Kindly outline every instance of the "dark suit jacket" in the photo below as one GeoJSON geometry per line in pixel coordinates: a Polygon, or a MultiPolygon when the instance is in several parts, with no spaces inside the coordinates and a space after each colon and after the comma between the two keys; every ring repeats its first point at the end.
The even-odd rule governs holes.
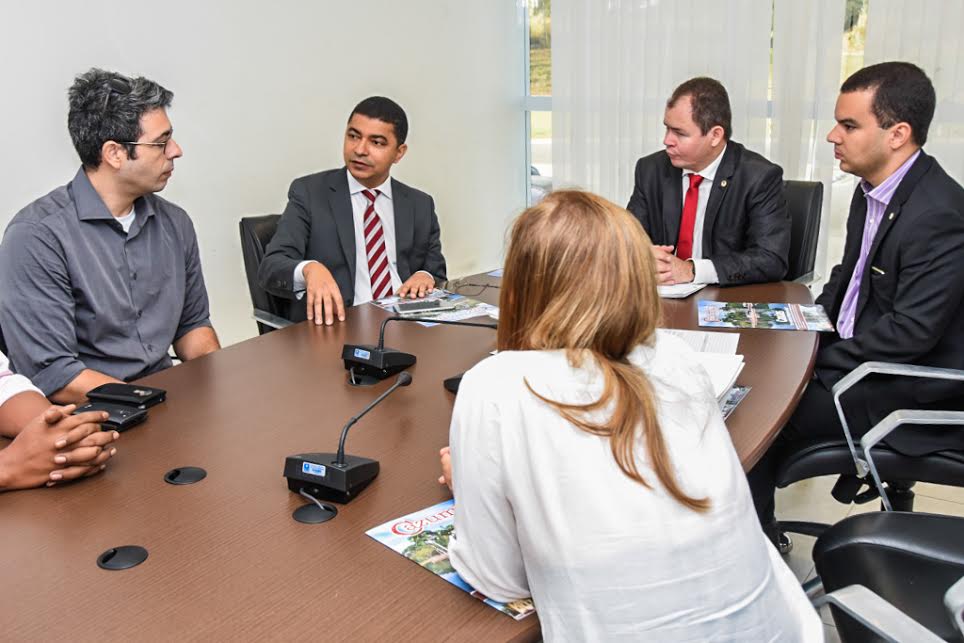
{"type": "MultiPolygon", "coordinates": [[[[861,363],[874,360],[964,369],[964,189],[945,173],[935,159],[922,152],[896,190],[883,217],[868,256],[859,291],[853,338],[842,341],[836,333],[823,335],[815,366],[817,377],[828,388],[861,363]]],[[[845,409],[870,427],[897,408],[964,409],[964,388],[960,384],[905,378],[875,378],[842,398],[845,409]]],[[[824,306],[835,323],[859,255],[867,208],[862,189],[858,186],[852,198],[843,260],[832,271],[828,282],[816,302],[824,306]]],[[[964,430],[955,427],[900,430],[887,440],[895,448],[912,455],[954,446],[964,449],[964,430]]]]}
{"type": "MultiPolygon", "coordinates": [[[[292,289],[294,268],[303,260],[316,260],[325,265],[334,277],[346,306],[353,304],[355,276],[355,238],[351,200],[345,167],[301,177],[292,182],[288,195],[289,201],[280,219],[277,231],[266,249],[259,271],[259,282],[270,294],[290,300],[288,317],[296,322],[306,319],[306,298],[297,299],[292,289]]],[[[441,250],[439,225],[432,196],[392,179],[392,193],[395,224],[397,267],[400,278],[405,281],[415,272],[423,270],[429,273],[438,281],[446,279],[446,266],[441,250]]]]}
{"type": "MultiPolygon", "coordinates": [[[[712,261],[722,285],[777,281],[783,278],[787,271],[791,226],[784,195],[781,168],[735,142],[729,141],[717,171],[704,218],[702,245],[702,257],[712,261]]],[[[634,191],[626,208],[640,221],[654,244],[677,246],[682,209],[682,170],[673,166],[664,150],[639,159],[636,166],[634,191]]]]}

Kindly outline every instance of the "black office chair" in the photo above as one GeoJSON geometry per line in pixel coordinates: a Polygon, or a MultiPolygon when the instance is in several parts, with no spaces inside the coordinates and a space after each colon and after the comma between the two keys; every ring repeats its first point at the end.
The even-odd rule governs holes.
{"type": "Polygon", "coordinates": [[[815,543],[812,556],[827,595],[815,601],[815,605],[829,604],[841,641],[909,641],[920,642],[948,640],[960,641],[964,626],[964,518],[940,515],[893,512],[852,515],[828,529],[815,543]]]}
{"type": "Polygon", "coordinates": [[[241,247],[254,314],[261,335],[276,329],[289,326],[292,322],[284,317],[285,312],[282,303],[263,289],[258,282],[258,272],[265,253],[265,249],[276,231],[281,215],[261,215],[263,216],[243,217],[240,222],[241,247]]]}
{"type": "MultiPolygon", "coordinates": [[[[842,399],[845,392],[871,374],[957,381],[964,381],[964,371],[949,369],[877,362],[866,362],[838,382],[832,390],[844,433],[838,438],[820,438],[802,444],[793,452],[784,454],[777,466],[777,486],[781,488],[805,479],[826,475],[840,475],[832,493],[835,499],[845,504],[870,502],[879,498],[884,511],[913,511],[914,497],[913,486],[917,481],[964,487],[964,451],[947,450],[920,456],[907,456],[881,442],[899,426],[912,431],[908,425],[948,426],[948,430],[964,431],[964,411],[900,410],[892,412],[855,443],[843,412],[842,399]]],[[[777,523],[778,530],[820,536],[829,525],[810,522],[782,521],[777,523]]]]}
{"type": "Polygon", "coordinates": [[[818,182],[788,180],[784,182],[784,194],[787,202],[791,223],[791,237],[788,261],[789,268],[785,279],[809,284],[814,278],[814,268],[823,200],[823,184],[818,182]]]}

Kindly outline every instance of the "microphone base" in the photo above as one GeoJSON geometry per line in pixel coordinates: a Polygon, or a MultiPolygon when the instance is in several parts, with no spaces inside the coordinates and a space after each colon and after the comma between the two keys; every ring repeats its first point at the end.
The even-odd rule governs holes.
{"type": "Polygon", "coordinates": [[[306,524],[319,524],[333,519],[337,514],[337,509],[333,506],[310,503],[300,507],[293,512],[292,516],[296,521],[306,524]]]}
{"type": "Polygon", "coordinates": [[[284,476],[287,480],[289,490],[300,495],[302,491],[317,499],[346,504],[352,500],[377,477],[380,468],[378,461],[356,456],[346,455],[344,465],[335,465],[337,455],[333,453],[304,453],[289,456],[285,459],[284,476]]]}
{"type": "Polygon", "coordinates": [[[408,353],[385,347],[380,349],[374,345],[354,345],[346,344],[343,348],[342,358],[346,369],[351,373],[350,380],[354,379],[354,383],[360,383],[364,386],[364,380],[370,378],[377,382],[392,376],[402,371],[416,363],[416,356],[408,353]]]}
{"type": "Polygon", "coordinates": [[[454,394],[458,394],[459,387],[464,373],[456,376],[451,377],[447,378],[443,381],[443,385],[446,390],[454,394]]]}

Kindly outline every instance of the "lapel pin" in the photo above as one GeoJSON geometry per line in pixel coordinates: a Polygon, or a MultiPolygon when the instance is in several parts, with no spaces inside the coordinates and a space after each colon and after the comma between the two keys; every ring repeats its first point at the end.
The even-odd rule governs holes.
{"type": "Polygon", "coordinates": [[[893,220],[895,216],[895,214],[894,212],[890,212],[888,216],[889,221],[890,220],[893,220]]]}
{"type": "Polygon", "coordinates": [[[725,179],[721,181],[721,188],[726,188],[728,183],[725,179]]]}

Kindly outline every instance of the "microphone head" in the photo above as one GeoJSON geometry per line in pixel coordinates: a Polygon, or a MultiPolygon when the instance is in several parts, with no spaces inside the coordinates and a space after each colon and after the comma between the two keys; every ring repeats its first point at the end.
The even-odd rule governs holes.
{"type": "Polygon", "coordinates": [[[406,372],[401,372],[398,376],[396,383],[400,386],[409,386],[412,382],[412,378],[410,374],[406,372]]]}

